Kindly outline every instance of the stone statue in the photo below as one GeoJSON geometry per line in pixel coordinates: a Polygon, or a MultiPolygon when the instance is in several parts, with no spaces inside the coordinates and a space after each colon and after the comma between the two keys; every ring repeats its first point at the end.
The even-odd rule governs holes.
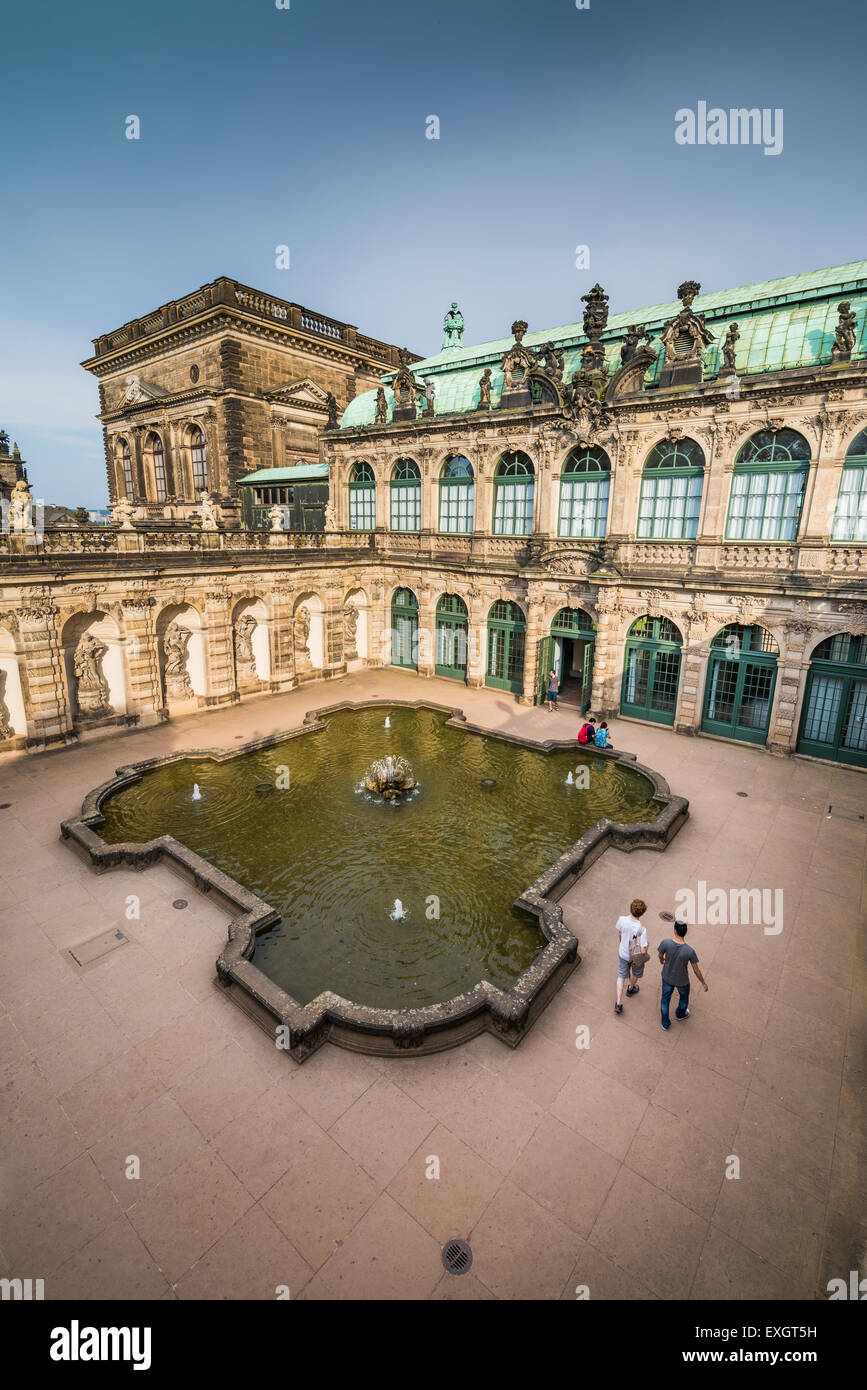
{"type": "Polygon", "coordinates": [[[479,382],[479,396],[478,409],[490,410],[491,406],[491,380],[492,374],[490,368],[486,368],[479,382]]]}
{"type": "Polygon", "coordinates": [[[564,354],[563,350],[556,348],[552,342],[547,342],[538,350],[537,357],[538,364],[550,376],[559,382],[562,378],[564,367],[564,354]]]}
{"type": "Polygon", "coordinates": [[[835,342],[832,348],[832,361],[842,361],[849,360],[856,341],[856,315],[851,310],[850,301],[844,301],[838,305],[838,321],[835,331],[835,342]]]}
{"type": "Polygon", "coordinates": [[[348,603],[343,607],[344,623],[344,652],[346,659],[356,659],[358,655],[357,648],[357,633],[358,611],[354,605],[348,603]]]}
{"type": "Polygon", "coordinates": [[[32,510],[32,495],[26,480],[22,479],[17,480],[12,490],[10,501],[10,524],[13,531],[28,531],[33,529],[32,510]]]}
{"type": "Polygon", "coordinates": [[[510,327],[516,343],[520,346],[524,335],[527,331],[528,325],[526,321],[515,321],[510,327]]]}
{"type": "Polygon", "coordinates": [[[376,395],[376,410],[375,423],[379,426],[387,423],[387,402],[384,389],[383,387],[378,387],[376,395]]]}
{"type": "Polygon", "coordinates": [[[252,636],[257,624],[256,618],[252,614],[246,613],[235,623],[234,638],[236,669],[237,681],[253,679],[257,679],[257,674],[252,643],[252,636]]]}
{"type": "Polygon", "coordinates": [[[102,673],[100,663],[109,648],[90,633],[85,633],[79,640],[73,656],[73,668],[77,683],[77,701],[79,712],[83,715],[92,716],[109,712],[107,683],[102,673]]]}
{"type": "Polygon", "coordinates": [[[683,282],[678,288],[677,296],[681,301],[686,309],[690,309],[694,298],[699,294],[701,287],[700,283],[693,280],[683,282]]]}
{"type": "Polygon", "coordinates": [[[329,391],[326,395],[326,404],[328,415],[326,428],[330,430],[337,429],[339,425],[338,418],[338,406],[336,398],[333,393],[329,391]]]}
{"type": "Polygon", "coordinates": [[[127,497],[117,499],[113,504],[111,508],[113,521],[118,524],[122,530],[132,530],[132,518],[135,510],[131,501],[127,497]]]}
{"type": "Polygon", "coordinates": [[[464,325],[464,320],[456,301],[453,301],[449,310],[444,319],[443,325],[445,336],[442,346],[442,351],[456,350],[462,347],[462,336],[464,325]]]}
{"type": "Polygon", "coordinates": [[[646,334],[645,325],[632,325],[628,327],[625,341],[621,348],[621,364],[624,365],[632,359],[638,351],[639,340],[646,334]]]}
{"type": "Polygon", "coordinates": [[[736,375],[736,344],[740,335],[738,325],[735,321],[730,325],[722,346],[722,353],[725,371],[736,375]]]}
{"type": "Polygon", "coordinates": [[[0,429],[0,454],[7,455],[9,454],[9,437],[8,432],[4,429],[0,429]]]}
{"type": "Polygon", "coordinates": [[[11,719],[8,708],[5,703],[4,697],[7,678],[7,673],[0,668],[0,739],[6,739],[14,737],[14,730],[11,723],[11,719]]]}
{"type": "Polygon", "coordinates": [[[689,307],[684,307],[666,326],[661,338],[665,349],[664,366],[670,366],[676,361],[700,361],[703,350],[713,339],[713,334],[706,327],[704,316],[694,314],[689,307]]]}
{"type": "Polygon", "coordinates": [[[337,529],[337,510],[333,501],[329,500],[325,507],[324,516],[324,526],[326,531],[333,531],[337,529]]]}
{"type": "Polygon", "coordinates": [[[193,692],[186,666],[190,634],[190,630],[173,621],[167,627],[164,638],[166,693],[168,698],[179,699],[191,699],[193,692]]]}
{"type": "Polygon", "coordinates": [[[205,490],[200,493],[200,507],[201,527],[202,531],[214,531],[218,530],[216,506],[209,495],[205,490]]]}
{"type": "Polygon", "coordinates": [[[295,642],[298,655],[309,660],[310,656],[309,648],[310,620],[310,613],[306,606],[301,606],[295,616],[295,642]]]}
{"type": "Polygon", "coordinates": [[[426,405],[424,413],[427,416],[433,416],[437,391],[436,390],[436,384],[433,378],[430,377],[425,379],[424,393],[426,401],[426,405]]]}
{"type": "Polygon", "coordinates": [[[268,512],[269,519],[271,524],[270,528],[272,532],[283,532],[285,529],[285,516],[283,507],[278,504],[274,504],[270,508],[268,512]]]}

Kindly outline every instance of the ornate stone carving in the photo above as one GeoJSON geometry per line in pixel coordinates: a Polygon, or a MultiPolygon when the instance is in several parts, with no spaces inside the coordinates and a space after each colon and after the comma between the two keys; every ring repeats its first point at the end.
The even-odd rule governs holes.
{"type": "Polygon", "coordinates": [[[857,636],[867,635],[867,603],[860,601],[842,602],[837,604],[837,610],[845,619],[846,630],[857,636]]]}
{"type": "Polygon", "coordinates": [[[10,529],[14,532],[25,532],[33,530],[32,508],[33,504],[32,494],[25,478],[19,478],[15,483],[12,489],[10,499],[10,529]]]}
{"type": "Polygon", "coordinates": [[[77,681],[76,698],[78,712],[82,717],[91,718],[109,714],[108,685],[101,668],[102,660],[109,648],[90,633],[85,633],[78,641],[73,657],[73,670],[77,681]]]}
{"type": "Polygon", "coordinates": [[[387,423],[387,402],[384,387],[378,387],[376,394],[376,406],[375,423],[378,425],[383,425],[387,423]]]}
{"type": "Polygon", "coordinates": [[[501,367],[504,377],[501,404],[523,404],[529,402],[528,374],[536,361],[535,354],[523,346],[522,340],[528,326],[526,321],[519,320],[511,324],[515,342],[504,357],[501,367]],[[513,401],[507,399],[511,394],[513,401]]]}
{"type": "Polygon", "coordinates": [[[831,357],[832,362],[849,361],[856,339],[856,315],[851,310],[850,301],[842,301],[838,307],[838,322],[835,329],[835,341],[832,348],[831,357]]]}
{"type": "Polygon", "coordinates": [[[592,573],[598,566],[593,561],[593,557],[584,552],[577,550],[564,549],[544,554],[542,562],[545,568],[556,573],[580,576],[586,576],[592,573]]]}
{"type": "Polygon", "coordinates": [[[252,643],[252,637],[257,625],[257,620],[252,614],[248,613],[241,616],[235,624],[234,633],[234,647],[235,653],[236,675],[238,682],[250,681],[258,679],[252,643]]]}
{"type": "Polygon", "coordinates": [[[344,628],[344,655],[347,660],[353,660],[358,658],[357,640],[358,609],[352,604],[346,603],[343,608],[344,628]]]}
{"type": "Polygon", "coordinates": [[[457,301],[453,301],[443,321],[444,339],[441,351],[446,352],[456,351],[462,347],[462,337],[464,325],[464,320],[458,305],[457,301]]]}
{"type": "Polygon", "coordinates": [[[335,395],[329,391],[326,395],[327,425],[324,427],[329,430],[335,430],[339,427],[338,414],[338,404],[335,395]]]}
{"type": "Polygon", "coordinates": [[[14,736],[14,730],[11,723],[11,716],[5,701],[7,674],[4,670],[0,669],[0,739],[7,739],[14,736]]]}
{"type": "Polygon", "coordinates": [[[477,407],[480,410],[491,410],[491,380],[492,374],[490,368],[486,368],[479,382],[479,401],[477,407]]]}
{"type": "Polygon", "coordinates": [[[269,509],[268,514],[270,522],[270,528],[271,532],[283,532],[285,529],[285,513],[283,507],[278,504],[274,504],[269,509]]]}
{"type": "Polygon", "coordinates": [[[736,374],[736,344],[740,335],[737,322],[733,322],[729,326],[725,339],[722,346],[723,369],[726,374],[736,374]]]}
{"type": "Polygon", "coordinates": [[[129,531],[133,530],[132,520],[135,510],[132,502],[128,498],[124,497],[116,500],[111,506],[112,519],[114,523],[119,525],[121,530],[129,531]]]}
{"type": "Polygon", "coordinates": [[[400,366],[391,383],[394,399],[393,421],[415,420],[417,416],[416,400],[419,395],[424,393],[408,365],[410,355],[406,349],[401,349],[399,353],[400,366]]]}
{"type": "Polygon", "coordinates": [[[202,531],[207,531],[214,532],[218,529],[217,518],[217,510],[215,505],[209,494],[205,491],[200,492],[200,505],[199,509],[201,521],[201,527],[202,531]]]}
{"type": "Polygon", "coordinates": [[[703,351],[713,340],[713,333],[707,328],[704,315],[694,314],[691,305],[701,286],[695,281],[685,281],[677,289],[684,308],[665,325],[662,335],[664,350],[663,370],[660,379],[661,388],[681,384],[695,384],[701,381],[703,351]]]}
{"type": "Polygon", "coordinates": [[[302,659],[310,660],[309,643],[310,628],[311,624],[310,613],[307,607],[302,605],[298,610],[295,616],[295,643],[297,655],[302,659]]]}
{"type": "Polygon", "coordinates": [[[191,631],[176,622],[171,622],[167,627],[163,640],[165,659],[166,698],[184,700],[194,697],[187,669],[188,647],[191,631]]]}

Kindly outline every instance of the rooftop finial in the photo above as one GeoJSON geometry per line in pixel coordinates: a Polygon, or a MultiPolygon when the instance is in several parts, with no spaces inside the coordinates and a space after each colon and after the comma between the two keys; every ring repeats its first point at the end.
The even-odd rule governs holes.
{"type": "Polygon", "coordinates": [[[687,309],[691,308],[694,299],[700,292],[701,284],[693,280],[689,280],[682,283],[678,288],[677,295],[687,309]]]}

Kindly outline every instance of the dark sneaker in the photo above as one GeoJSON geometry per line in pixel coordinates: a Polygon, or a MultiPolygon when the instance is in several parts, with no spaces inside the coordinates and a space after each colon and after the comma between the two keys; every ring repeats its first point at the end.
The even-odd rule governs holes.
{"type": "Polygon", "coordinates": [[[622,1004],[615,1004],[614,1010],[616,1014],[622,1014],[623,1008],[622,1004]]]}
{"type": "Polygon", "coordinates": [[[631,997],[639,992],[639,985],[627,987],[626,993],[627,997],[631,997]]]}
{"type": "Polygon", "coordinates": [[[684,1019],[690,1017],[690,1011],[687,1007],[687,1009],[683,1015],[677,1014],[676,1015],[677,1018],[682,1021],[684,1019]]]}
{"type": "Polygon", "coordinates": [[[671,1026],[670,1022],[669,1024],[662,1023],[661,1025],[663,1029],[667,1031],[671,1026]]]}

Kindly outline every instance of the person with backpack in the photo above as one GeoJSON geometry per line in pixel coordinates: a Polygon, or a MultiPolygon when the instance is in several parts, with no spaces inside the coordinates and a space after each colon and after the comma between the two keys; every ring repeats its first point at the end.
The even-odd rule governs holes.
{"type": "Polygon", "coordinates": [[[659,959],[662,966],[661,1022],[664,1031],[670,1028],[669,1006],[672,993],[677,987],[679,998],[675,1016],[679,1021],[690,1017],[689,1003],[690,985],[688,967],[691,963],[694,972],[706,992],[708,987],[698,966],[698,958],[694,949],[686,944],[687,924],[677,919],[674,924],[674,939],[665,939],[658,946],[659,959]]]}
{"type": "Polygon", "coordinates": [[[640,919],[647,910],[647,904],[641,899],[634,899],[630,905],[629,915],[622,916],[617,920],[616,929],[619,935],[618,968],[615,1013],[622,1014],[623,989],[625,983],[627,997],[632,997],[639,992],[638,980],[643,975],[645,963],[649,957],[647,932],[640,919]]]}
{"type": "Polygon", "coordinates": [[[596,726],[594,717],[590,714],[585,722],[582,726],[578,734],[578,740],[579,744],[585,745],[594,743],[596,734],[596,726]]]}

